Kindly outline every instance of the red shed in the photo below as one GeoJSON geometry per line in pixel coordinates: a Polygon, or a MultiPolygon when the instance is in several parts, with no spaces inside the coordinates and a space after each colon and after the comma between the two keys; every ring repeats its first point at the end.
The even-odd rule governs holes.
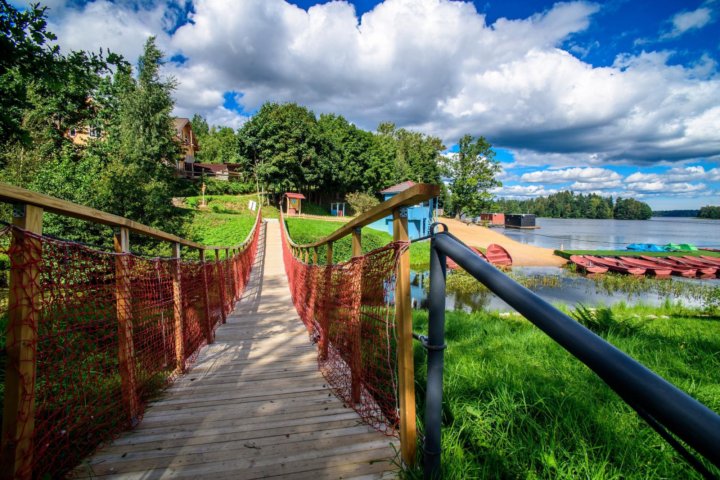
{"type": "Polygon", "coordinates": [[[504,213],[480,213],[480,220],[489,222],[492,225],[500,225],[504,226],[505,222],[505,217],[504,213]]]}
{"type": "Polygon", "coordinates": [[[297,215],[301,214],[301,201],[305,199],[306,197],[300,193],[295,193],[289,192],[284,195],[287,200],[287,204],[286,211],[288,215],[297,215]]]}

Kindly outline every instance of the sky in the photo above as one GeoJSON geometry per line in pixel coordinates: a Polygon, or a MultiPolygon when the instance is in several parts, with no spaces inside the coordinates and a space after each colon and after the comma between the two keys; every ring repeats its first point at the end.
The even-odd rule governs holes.
{"type": "Polygon", "coordinates": [[[211,124],[239,127],[266,101],[297,102],[319,113],[339,113],[361,128],[373,130],[384,121],[439,137],[451,152],[462,135],[485,136],[494,146],[503,169],[498,196],[523,199],[564,190],[635,198],[649,203],[655,210],[692,209],[720,202],[720,0],[611,0],[599,2],[400,0],[370,1],[250,0],[47,0],[49,26],[64,51],[110,49],[135,62],[148,36],[155,35],[168,60],[162,72],[177,79],[176,116],[204,115],[211,124]]]}

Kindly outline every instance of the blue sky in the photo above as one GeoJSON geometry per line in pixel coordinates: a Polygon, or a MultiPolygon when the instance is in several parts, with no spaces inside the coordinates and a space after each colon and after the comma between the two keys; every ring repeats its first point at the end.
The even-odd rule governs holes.
{"type": "Polygon", "coordinates": [[[409,0],[329,2],[270,0],[48,0],[50,25],[63,49],[110,49],[135,60],[147,36],[155,35],[170,61],[164,71],[178,80],[176,115],[204,114],[212,124],[239,127],[265,101],[295,101],[319,112],[338,112],[360,127],[372,130],[383,120],[441,137],[449,148],[464,134],[483,135],[495,146],[504,168],[501,196],[525,198],[566,189],[642,199],[657,209],[691,208],[720,203],[720,0],[574,2],[409,0]]]}

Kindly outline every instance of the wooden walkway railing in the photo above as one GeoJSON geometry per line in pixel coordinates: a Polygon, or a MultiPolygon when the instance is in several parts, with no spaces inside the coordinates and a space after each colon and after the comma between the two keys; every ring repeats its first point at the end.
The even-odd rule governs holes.
{"type": "MultiPolygon", "coordinates": [[[[338,282],[330,267],[333,262],[333,244],[344,237],[352,236],[352,257],[357,260],[363,255],[361,228],[388,216],[393,217],[393,241],[407,243],[409,239],[407,207],[419,204],[439,195],[440,189],[437,185],[418,184],[398,194],[349,222],[324,238],[312,243],[297,245],[287,233],[288,247],[299,264],[286,265],[294,291],[296,307],[300,310],[304,321],[319,337],[321,359],[327,356],[329,330],[333,329],[327,318],[346,314],[350,304],[335,303],[322,312],[322,297],[344,295],[342,290],[355,289],[355,300],[347,299],[355,304],[355,319],[343,318],[342,322],[357,322],[356,331],[348,334],[353,337],[354,346],[348,354],[352,378],[351,402],[361,403],[362,375],[368,375],[367,369],[373,369],[363,357],[376,356],[375,352],[362,351],[361,338],[369,323],[377,320],[372,318],[363,325],[366,307],[361,303],[368,301],[369,292],[363,291],[368,285],[358,283],[367,281],[362,279],[351,282],[338,282]],[[319,262],[317,250],[321,247],[326,247],[326,258],[324,262],[319,262]],[[311,266],[328,265],[323,271],[314,271],[311,266]]],[[[414,465],[416,458],[416,447],[417,443],[412,326],[412,311],[410,293],[410,267],[409,250],[405,249],[399,256],[393,299],[395,324],[394,329],[397,347],[398,399],[397,409],[402,459],[406,465],[414,465]]],[[[372,266],[365,262],[355,266],[355,275],[361,277],[372,275],[372,266]]],[[[374,287],[376,296],[387,297],[383,284],[386,280],[379,278],[374,287]]],[[[354,274],[348,270],[338,272],[349,276],[354,274]]],[[[375,298],[371,303],[384,302],[383,298],[375,298]]],[[[371,339],[366,341],[368,348],[373,348],[371,339]]],[[[348,341],[343,337],[338,342],[348,341]]],[[[393,416],[385,412],[386,418],[393,416]]]]}
{"type": "Polygon", "coordinates": [[[0,184],[0,201],[13,205],[13,225],[2,230],[0,250],[10,258],[9,294],[5,343],[5,382],[0,453],[0,478],[27,478],[49,475],[56,477],[71,467],[75,457],[137,422],[149,395],[182,371],[203,343],[212,343],[216,324],[223,323],[247,282],[262,218],[259,209],[254,228],[243,242],[234,246],[205,246],[114,215],[5,184],[0,184]],[[114,227],[115,254],[103,252],[82,245],[41,236],[44,211],[114,227]],[[174,255],[169,259],[144,259],[130,254],[130,233],[172,243],[174,255]],[[180,257],[181,247],[200,250],[200,262],[183,261],[180,257]],[[215,251],[214,259],[207,258],[207,251],[215,251]]]}

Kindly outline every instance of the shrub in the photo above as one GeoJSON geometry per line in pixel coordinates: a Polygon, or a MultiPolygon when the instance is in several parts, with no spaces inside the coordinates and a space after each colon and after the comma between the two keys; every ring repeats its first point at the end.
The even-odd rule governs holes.
{"type": "Polygon", "coordinates": [[[369,210],[380,203],[378,199],[371,195],[361,192],[354,192],[346,195],[346,201],[350,206],[353,211],[357,214],[361,214],[369,210]]]}

